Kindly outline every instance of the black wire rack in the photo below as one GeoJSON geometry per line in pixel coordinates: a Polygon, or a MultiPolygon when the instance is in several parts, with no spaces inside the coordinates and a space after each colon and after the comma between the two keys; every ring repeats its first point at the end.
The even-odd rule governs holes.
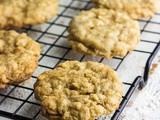
{"type": "MultiPolygon", "coordinates": [[[[72,18],[76,14],[80,11],[88,8],[91,4],[89,0],[63,0],[60,3],[60,7],[59,11],[58,16],[50,20],[40,27],[38,26],[31,27],[31,26],[26,27],[19,31],[27,32],[26,33],[38,42],[40,43],[43,49],[41,55],[39,59],[39,66],[35,73],[29,81],[33,82],[32,85],[21,83],[23,84],[15,85],[9,84],[7,88],[3,90],[0,90],[0,116],[10,119],[21,120],[42,120],[39,116],[40,112],[40,105],[34,98],[33,92],[34,94],[33,84],[36,80],[37,76],[44,71],[47,70],[53,69],[60,63],[67,60],[77,60],[82,61],[89,60],[94,58],[88,58],[88,56],[85,56],[78,53],[73,54],[70,47],[67,42],[67,29],[68,23],[72,18]],[[23,93],[24,95],[20,95],[23,93]]],[[[147,54],[147,59],[143,61],[146,65],[144,75],[136,77],[132,82],[123,82],[124,86],[128,88],[123,96],[119,109],[115,111],[115,113],[111,116],[111,120],[117,120],[133,93],[140,84],[140,88],[144,88],[147,83],[150,68],[152,61],[156,55],[160,48],[160,20],[151,18],[149,19],[143,19],[139,20],[141,27],[141,32],[142,36],[141,40],[144,44],[141,46],[153,46],[153,50],[143,49],[145,50],[137,49],[132,52],[147,54]],[[148,28],[153,25],[153,28],[148,28]],[[148,38],[145,37],[148,36],[148,38]]],[[[114,68],[117,72],[125,61],[126,57],[130,54],[134,54],[130,52],[125,58],[115,57],[113,59],[109,60],[104,59],[99,57],[94,59],[94,61],[106,63],[110,66],[115,66],[111,68],[114,68]],[[113,60],[115,64],[112,63],[108,62],[113,60]]],[[[160,12],[155,15],[160,18],[160,12]]],[[[134,72],[136,71],[131,71],[134,72]]],[[[126,75],[127,77],[127,72],[126,75]]]]}

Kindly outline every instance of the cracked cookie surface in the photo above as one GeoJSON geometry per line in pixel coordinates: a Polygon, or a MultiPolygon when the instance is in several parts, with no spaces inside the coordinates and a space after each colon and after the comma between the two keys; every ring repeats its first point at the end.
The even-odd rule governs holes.
{"type": "Polygon", "coordinates": [[[45,22],[47,20],[51,18],[57,14],[58,6],[57,2],[59,1],[57,0],[0,0],[0,28],[13,27],[22,27],[26,25],[30,25],[41,24],[45,22]]]}
{"type": "Polygon", "coordinates": [[[68,37],[70,44],[72,47],[73,51],[77,51],[87,55],[91,55],[94,56],[98,55],[107,59],[115,56],[119,56],[124,57],[127,53],[129,51],[133,50],[139,42],[140,40],[140,28],[139,24],[136,20],[132,20],[131,18],[126,15],[122,13],[116,12],[112,10],[100,9],[92,9],[88,11],[83,11],[81,12],[70,21],[68,32],[69,30],[69,37],[68,37]]]}
{"type": "Polygon", "coordinates": [[[160,0],[91,0],[94,2],[100,7],[104,8],[111,9],[115,10],[119,12],[119,11],[127,13],[131,18],[135,19],[151,17],[159,10],[160,10],[160,0]]]}
{"type": "Polygon", "coordinates": [[[93,120],[97,117],[106,114],[110,114],[118,108],[122,97],[122,83],[120,79],[115,71],[109,67],[101,63],[93,62],[89,61],[89,62],[67,61],[60,64],[53,70],[44,72],[39,76],[37,81],[34,86],[35,90],[35,95],[36,99],[40,100],[42,108],[42,112],[45,116],[51,120],[93,120]]]}
{"type": "Polygon", "coordinates": [[[1,30],[0,33],[0,88],[4,88],[5,87],[7,83],[19,83],[27,79],[29,79],[37,67],[38,63],[38,57],[40,53],[40,45],[36,42],[27,36],[25,33],[21,34],[18,33],[12,30],[8,31],[1,30]]]}

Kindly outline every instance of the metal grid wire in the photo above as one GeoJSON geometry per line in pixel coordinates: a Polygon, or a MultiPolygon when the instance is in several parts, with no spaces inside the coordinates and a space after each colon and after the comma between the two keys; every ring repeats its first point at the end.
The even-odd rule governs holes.
{"type": "MultiPolygon", "coordinates": [[[[126,57],[122,58],[118,57],[115,57],[110,60],[106,60],[100,57],[90,58],[92,57],[87,56],[77,53],[76,54],[72,52],[70,47],[67,41],[67,29],[68,23],[72,18],[76,14],[83,9],[87,9],[90,5],[89,0],[63,0],[60,3],[60,7],[59,11],[58,16],[50,20],[44,24],[40,26],[37,25],[32,27],[30,26],[21,29],[25,32],[35,40],[41,44],[42,48],[41,56],[39,58],[39,66],[34,74],[30,80],[25,82],[18,85],[10,85],[5,89],[0,91],[0,116],[7,118],[19,120],[29,120],[34,119],[39,120],[44,119],[39,116],[40,110],[40,105],[34,98],[34,94],[33,85],[36,80],[37,76],[44,71],[54,69],[58,64],[67,60],[75,60],[84,61],[91,60],[104,63],[110,66],[117,71],[121,71],[120,67],[124,65],[128,56],[130,56],[135,53],[140,56],[145,54],[145,59],[143,59],[142,63],[146,63],[146,61],[149,57],[149,56],[154,54],[153,52],[156,47],[160,42],[160,21],[156,18],[160,18],[160,13],[157,13],[154,18],[147,19],[143,19],[139,20],[141,27],[141,42],[139,46],[134,51],[129,53],[126,57]]],[[[136,80],[135,77],[129,80],[123,81],[124,85],[124,92],[121,104],[119,108],[110,118],[114,120],[117,119],[120,114],[128,101],[130,97],[141,81],[141,77],[136,76],[136,80]]],[[[137,58],[140,59],[142,58],[137,58]]]]}

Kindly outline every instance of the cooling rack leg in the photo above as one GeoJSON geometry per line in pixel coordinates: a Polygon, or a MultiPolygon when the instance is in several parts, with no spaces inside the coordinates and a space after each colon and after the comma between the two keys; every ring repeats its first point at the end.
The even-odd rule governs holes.
{"type": "Polygon", "coordinates": [[[142,89],[146,86],[148,81],[150,68],[153,60],[157,54],[160,49],[160,42],[159,42],[153,52],[150,56],[146,64],[145,69],[144,76],[140,83],[140,88],[142,89]]]}
{"type": "Polygon", "coordinates": [[[140,80],[139,88],[142,89],[146,86],[146,84],[143,78],[142,78],[141,82],[140,80]]]}
{"type": "Polygon", "coordinates": [[[125,97],[122,101],[118,110],[117,109],[111,119],[112,120],[118,120],[118,118],[125,107],[132,95],[137,87],[140,83],[141,79],[142,81],[142,76],[138,76],[134,81],[133,83],[126,94],[125,97]]]}

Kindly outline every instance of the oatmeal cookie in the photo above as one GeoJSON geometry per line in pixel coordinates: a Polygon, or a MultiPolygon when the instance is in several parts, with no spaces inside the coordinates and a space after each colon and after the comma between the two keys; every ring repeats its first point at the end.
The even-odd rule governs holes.
{"type": "Polygon", "coordinates": [[[93,62],[89,61],[89,62],[67,61],[60,64],[53,70],[42,73],[38,78],[38,79],[34,86],[35,90],[35,98],[41,101],[42,108],[42,112],[45,116],[51,120],[93,120],[97,117],[106,114],[110,114],[118,108],[122,97],[122,83],[120,79],[115,71],[109,67],[101,63],[93,62]]]}
{"type": "Polygon", "coordinates": [[[122,13],[113,11],[114,10],[100,9],[92,9],[88,11],[83,11],[81,12],[70,21],[68,32],[69,30],[69,40],[70,44],[72,47],[73,51],[77,51],[87,55],[91,55],[94,56],[98,55],[103,57],[107,59],[116,56],[120,56],[122,57],[126,55],[128,51],[130,51],[134,49],[139,42],[140,40],[140,28],[139,23],[135,20],[133,20],[128,16],[122,13]]]}
{"type": "Polygon", "coordinates": [[[121,11],[127,13],[131,18],[135,19],[151,17],[159,10],[160,10],[160,0],[91,0],[94,2],[100,7],[104,8],[111,9],[118,11],[121,11]]]}
{"type": "Polygon", "coordinates": [[[25,80],[30,78],[34,71],[37,67],[38,63],[38,57],[40,53],[40,45],[36,42],[34,41],[25,34],[20,34],[14,31],[5,31],[1,30],[0,33],[0,88],[4,88],[7,83],[19,83],[25,80]]]}
{"type": "Polygon", "coordinates": [[[22,27],[26,25],[42,24],[43,23],[47,20],[51,18],[57,14],[58,6],[57,2],[59,1],[57,0],[0,0],[0,28],[11,27],[22,27]]]}

